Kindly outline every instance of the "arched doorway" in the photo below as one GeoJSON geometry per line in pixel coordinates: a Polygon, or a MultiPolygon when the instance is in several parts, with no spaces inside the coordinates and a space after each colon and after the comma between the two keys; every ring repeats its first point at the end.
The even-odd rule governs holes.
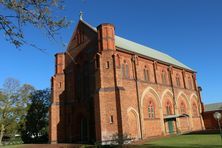
{"type": "Polygon", "coordinates": [[[128,117],[128,123],[129,131],[128,129],[129,135],[132,139],[138,139],[139,137],[139,125],[138,116],[136,111],[133,110],[135,109],[129,108],[128,111],[128,115],[127,113],[128,117]]]}
{"type": "Polygon", "coordinates": [[[89,138],[89,134],[88,121],[86,118],[82,118],[81,121],[80,126],[81,124],[81,130],[80,128],[81,132],[81,142],[85,143],[88,142],[89,138]]]}

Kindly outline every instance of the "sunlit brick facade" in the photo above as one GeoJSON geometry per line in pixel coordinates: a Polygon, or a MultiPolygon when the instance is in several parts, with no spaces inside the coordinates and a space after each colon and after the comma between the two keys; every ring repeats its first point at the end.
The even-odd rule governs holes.
{"type": "Polygon", "coordinates": [[[140,54],[118,47],[115,42],[115,29],[113,25],[109,24],[101,24],[96,29],[92,27],[85,22],[80,20],[74,32],[69,44],[66,52],[56,54],[56,70],[55,74],[52,78],[52,104],[50,110],[50,129],[49,134],[51,143],[74,142],[107,142],[113,139],[114,135],[118,135],[121,138],[124,134],[134,140],[145,139],[154,136],[158,136],[200,130],[204,129],[201,113],[201,102],[196,79],[196,73],[192,70],[162,61],[157,58],[146,55],[140,54]]]}

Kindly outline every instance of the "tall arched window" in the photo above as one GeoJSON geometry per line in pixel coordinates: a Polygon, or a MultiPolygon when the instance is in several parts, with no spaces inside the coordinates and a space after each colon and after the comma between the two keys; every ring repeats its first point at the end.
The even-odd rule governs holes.
{"type": "Polygon", "coordinates": [[[121,69],[122,77],[123,79],[125,76],[125,65],[126,64],[122,63],[121,67],[122,71],[121,69]]]}
{"type": "Polygon", "coordinates": [[[179,74],[176,74],[176,83],[177,87],[178,87],[182,86],[180,84],[180,78],[179,74]]]}
{"type": "Polygon", "coordinates": [[[152,101],[150,101],[148,107],[148,118],[150,119],[154,119],[155,117],[155,110],[154,105],[152,101]]]}
{"type": "Polygon", "coordinates": [[[128,78],[129,78],[129,67],[127,63],[125,63],[126,68],[125,77],[128,78]]]}
{"type": "Polygon", "coordinates": [[[162,79],[162,83],[165,84],[167,84],[166,71],[164,70],[162,70],[162,74],[161,75],[162,79]]]}
{"type": "Polygon", "coordinates": [[[172,114],[171,110],[171,106],[169,101],[167,101],[166,106],[166,113],[167,115],[171,115],[172,114]]]}
{"type": "Polygon", "coordinates": [[[122,77],[125,78],[129,78],[129,67],[126,61],[124,59],[124,63],[122,65],[122,77]]]}
{"type": "Polygon", "coordinates": [[[188,88],[191,89],[193,88],[192,83],[191,77],[188,77],[188,88]]]}
{"type": "Polygon", "coordinates": [[[185,114],[186,112],[186,108],[184,102],[181,102],[180,106],[180,110],[181,114],[185,114]]]}
{"type": "Polygon", "coordinates": [[[194,102],[192,106],[193,116],[198,116],[198,112],[197,107],[195,103],[194,102]]]}
{"type": "Polygon", "coordinates": [[[149,72],[146,66],[144,68],[144,81],[149,81],[149,72]]]}

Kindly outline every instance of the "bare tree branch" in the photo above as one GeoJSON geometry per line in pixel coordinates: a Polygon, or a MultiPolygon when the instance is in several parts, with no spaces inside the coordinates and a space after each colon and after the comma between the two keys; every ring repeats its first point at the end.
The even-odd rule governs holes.
{"type": "Polygon", "coordinates": [[[48,37],[54,40],[57,40],[54,38],[58,35],[58,31],[63,28],[67,27],[71,23],[65,18],[67,17],[61,17],[53,15],[53,12],[57,11],[61,11],[64,7],[64,2],[61,0],[0,0],[0,7],[4,8],[8,10],[9,14],[1,14],[1,11],[0,14],[0,31],[2,30],[5,35],[7,41],[8,41],[13,44],[18,48],[26,44],[42,51],[46,50],[41,48],[32,43],[28,43],[24,36],[23,27],[24,27],[28,24],[30,24],[39,29],[41,29],[45,31],[48,37]]]}

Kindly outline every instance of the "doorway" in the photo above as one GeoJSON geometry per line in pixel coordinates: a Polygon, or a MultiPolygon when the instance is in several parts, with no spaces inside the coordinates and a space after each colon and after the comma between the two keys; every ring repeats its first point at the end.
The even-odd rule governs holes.
{"type": "Polygon", "coordinates": [[[173,134],[174,132],[174,128],[173,121],[171,120],[169,121],[168,122],[168,126],[169,134],[173,134]]]}

